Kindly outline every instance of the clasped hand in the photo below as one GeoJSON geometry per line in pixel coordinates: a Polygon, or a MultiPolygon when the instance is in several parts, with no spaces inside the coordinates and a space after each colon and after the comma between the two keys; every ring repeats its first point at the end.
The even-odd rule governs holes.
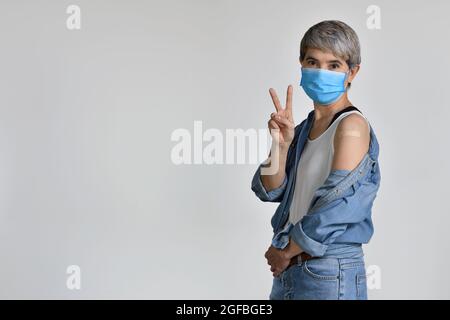
{"type": "Polygon", "coordinates": [[[271,245],[268,249],[265,254],[265,258],[267,259],[267,263],[272,267],[270,269],[273,274],[273,276],[277,277],[288,267],[290,260],[290,258],[285,250],[279,249],[271,245]]]}

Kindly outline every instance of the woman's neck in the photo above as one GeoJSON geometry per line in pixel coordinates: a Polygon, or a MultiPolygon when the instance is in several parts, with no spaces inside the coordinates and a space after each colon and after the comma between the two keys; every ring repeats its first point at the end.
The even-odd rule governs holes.
{"type": "Polygon", "coordinates": [[[314,116],[315,120],[326,119],[330,118],[332,116],[336,113],[345,108],[348,106],[352,105],[348,98],[347,93],[345,93],[339,100],[332,104],[325,106],[314,103],[314,116]]]}

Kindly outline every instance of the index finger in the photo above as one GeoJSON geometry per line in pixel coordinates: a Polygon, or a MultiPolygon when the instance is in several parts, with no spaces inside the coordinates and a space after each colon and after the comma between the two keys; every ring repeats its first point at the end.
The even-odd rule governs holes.
{"type": "Polygon", "coordinates": [[[273,102],[277,111],[278,112],[282,110],[282,108],[280,102],[274,89],[272,88],[270,88],[269,91],[270,94],[273,102]]]}

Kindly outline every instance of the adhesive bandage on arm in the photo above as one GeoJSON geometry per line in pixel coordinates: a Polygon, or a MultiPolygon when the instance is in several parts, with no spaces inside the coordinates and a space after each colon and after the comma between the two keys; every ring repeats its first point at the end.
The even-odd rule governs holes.
{"type": "Polygon", "coordinates": [[[339,132],[339,137],[350,136],[357,137],[361,137],[361,135],[360,131],[356,130],[345,130],[347,131],[339,132]]]}

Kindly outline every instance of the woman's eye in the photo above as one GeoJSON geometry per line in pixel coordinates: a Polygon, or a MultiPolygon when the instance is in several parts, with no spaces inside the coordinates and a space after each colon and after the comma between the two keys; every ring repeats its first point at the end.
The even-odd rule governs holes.
{"type": "Polygon", "coordinates": [[[309,65],[315,65],[315,62],[313,61],[309,61],[309,65]]]}
{"type": "Polygon", "coordinates": [[[335,64],[332,64],[331,67],[332,69],[336,69],[339,68],[339,65],[335,64]]]}

